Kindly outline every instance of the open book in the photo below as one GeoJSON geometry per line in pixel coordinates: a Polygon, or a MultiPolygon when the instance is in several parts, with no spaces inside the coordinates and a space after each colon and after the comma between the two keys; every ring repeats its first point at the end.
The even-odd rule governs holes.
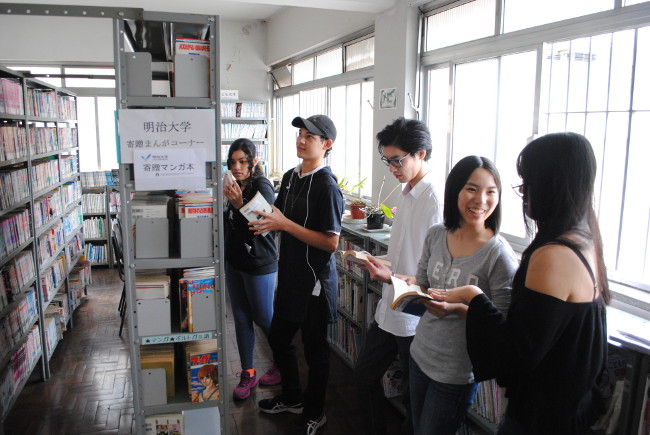
{"type": "MultiPolygon", "coordinates": [[[[264,219],[264,217],[254,212],[256,210],[263,211],[269,213],[273,212],[272,208],[261,193],[258,191],[250,201],[242,206],[239,210],[244,217],[250,222],[264,219]]],[[[261,236],[265,236],[269,231],[259,234],[261,236]]]]}
{"type": "Polygon", "coordinates": [[[415,284],[408,285],[405,281],[391,275],[391,279],[394,290],[394,298],[390,305],[391,309],[418,316],[422,316],[426,310],[426,306],[418,302],[422,299],[435,300],[430,295],[422,291],[419,285],[415,284]]]}
{"type": "MultiPolygon", "coordinates": [[[[364,251],[346,250],[348,251],[338,250],[337,253],[341,255],[343,261],[350,261],[356,263],[364,264],[364,261],[368,259],[368,255],[370,255],[368,252],[364,251]]],[[[374,257],[377,261],[389,267],[391,266],[391,262],[387,260],[375,257],[374,257]]]]}

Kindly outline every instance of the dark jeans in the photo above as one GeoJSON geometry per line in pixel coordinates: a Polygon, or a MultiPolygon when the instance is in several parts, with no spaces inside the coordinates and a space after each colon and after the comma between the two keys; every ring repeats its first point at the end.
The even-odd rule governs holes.
{"type": "Polygon", "coordinates": [[[479,385],[478,383],[463,384],[452,384],[437,382],[427,376],[411,357],[410,362],[410,380],[412,416],[415,435],[433,434],[438,435],[454,435],[461,425],[473,401],[479,385]]]}
{"type": "Polygon", "coordinates": [[[367,434],[386,434],[386,427],[383,412],[386,403],[381,382],[382,377],[398,354],[402,365],[404,388],[402,400],[406,410],[406,419],[402,428],[402,433],[412,434],[409,399],[409,349],[414,336],[406,337],[399,337],[383,330],[374,321],[367,332],[364,345],[358,357],[354,370],[354,377],[359,409],[362,415],[365,429],[367,434]]]}
{"type": "Polygon", "coordinates": [[[240,271],[226,262],[225,266],[226,276],[226,283],[230,298],[234,319],[236,337],[242,370],[255,368],[254,361],[255,334],[254,323],[260,327],[266,336],[268,335],[273,313],[273,302],[277,273],[275,272],[269,274],[255,275],[240,271]]]}
{"type": "Polygon", "coordinates": [[[329,348],[327,340],[328,318],[329,311],[325,295],[321,292],[320,297],[311,296],[306,319],[300,323],[289,322],[274,315],[271,324],[269,335],[269,342],[273,352],[274,360],[282,376],[282,396],[288,403],[303,402],[304,406],[303,416],[308,419],[320,417],[324,411],[324,405],[329,373],[329,348]],[[299,329],[301,332],[305,359],[309,370],[307,387],[303,394],[301,383],[294,339],[299,329]]]}

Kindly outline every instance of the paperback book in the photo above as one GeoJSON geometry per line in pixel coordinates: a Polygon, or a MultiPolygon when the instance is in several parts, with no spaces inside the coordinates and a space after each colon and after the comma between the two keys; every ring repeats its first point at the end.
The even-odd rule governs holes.
{"type": "Polygon", "coordinates": [[[394,290],[394,297],[390,307],[394,310],[421,317],[426,310],[425,305],[420,303],[421,301],[428,300],[435,300],[430,295],[422,291],[419,285],[415,284],[408,285],[405,281],[391,275],[391,280],[394,290]]]}
{"type": "MultiPolygon", "coordinates": [[[[341,256],[343,261],[350,261],[355,263],[364,264],[365,261],[368,260],[368,255],[372,255],[365,251],[345,250],[347,251],[340,250],[336,252],[341,256]]],[[[391,262],[387,260],[380,258],[374,257],[378,262],[385,265],[389,267],[391,266],[391,262]]]]}
{"type": "MultiPolygon", "coordinates": [[[[254,211],[262,211],[267,213],[271,213],[273,211],[272,208],[261,193],[258,191],[249,202],[243,205],[239,210],[246,219],[250,222],[257,221],[265,218],[254,211]]],[[[264,236],[268,234],[268,230],[259,235],[264,236]]]]}

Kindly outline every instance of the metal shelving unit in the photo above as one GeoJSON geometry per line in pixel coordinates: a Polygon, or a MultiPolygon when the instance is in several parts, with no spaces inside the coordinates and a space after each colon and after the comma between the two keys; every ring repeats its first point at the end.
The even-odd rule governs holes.
{"type": "MultiPolygon", "coordinates": [[[[143,191],[137,190],[136,167],[121,155],[119,174],[120,182],[121,209],[119,215],[122,231],[127,309],[128,337],[131,359],[136,427],[138,433],[144,433],[148,416],[184,414],[185,425],[210,424],[210,433],[228,434],[227,390],[225,332],[225,284],[223,259],[222,211],[223,197],[221,189],[222,170],[219,145],[220,141],[219,40],[219,18],[215,16],[151,12],[145,12],[140,15],[114,19],[114,42],[119,116],[128,116],[128,109],[144,109],[152,112],[185,109],[200,109],[212,111],[215,121],[213,125],[201,125],[202,129],[214,129],[215,142],[213,146],[216,158],[206,162],[206,178],[204,187],[212,189],[213,201],[212,234],[212,255],[195,258],[184,258],[178,245],[183,241],[170,236],[170,253],[162,258],[138,258],[133,229],[136,222],[132,215],[132,196],[143,191]],[[136,297],[136,271],[165,270],[171,278],[171,293],[178,291],[177,284],[183,268],[214,267],[215,286],[214,311],[216,329],[197,332],[183,332],[179,319],[171,318],[171,333],[141,336],[139,332],[145,325],[137,323],[142,319],[138,312],[140,306],[136,297]],[[164,343],[173,343],[177,356],[184,343],[216,338],[218,357],[218,380],[221,393],[218,399],[204,402],[193,402],[184,378],[185,368],[177,366],[174,370],[175,390],[159,403],[147,402],[149,384],[142,366],[142,351],[147,346],[164,343]],[[208,74],[205,96],[175,96],[179,91],[179,60],[174,54],[176,38],[190,38],[209,41],[208,74]],[[136,80],[146,88],[151,79],[159,81],[169,90],[160,96],[149,96],[151,91],[136,91],[136,80]],[[145,59],[144,63],[145,77],[135,75],[131,61],[139,61],[142,55],[145,59]],[[212,425],[215,414],[219,424],[212,425]],[[153,72],[147,72],[147,67],[153,67],[153,72]]],[[[179,222],[172,217],[167,224],[178,232],[179,222]]],[[[173,311],[179,311],[174,297],[170,296],[173,311]]],[[[205,61],[205,57],[197,54],[192,61],[205,61]]]]}
{"type": "Polygon", "coordinates": [[[9,187],[23,191],[20,198],[15,198],[0,210],[0,220],[7,222],[18,213],[29,213],[29,217],[12,230],[2,233],[6,244],[8,239],[15,239],[0,256],[0,267],[3,271],[6,304],[0,305],[0,322],[12,324],[7,331],[3,325],[2,331],[12,336],[0,335],[4,344],[0,358],[0,386],[3,392],[0,404],[0,424],[4,420],[36,367],[40,366],[40,379],[50,378],[49,361],[58,343],[59,326],[46,320],[45,311],[57,295],[63,295],[68,304],[65,308],[69,315],[61,321],[72,327],[72,312],[76,307],[70,297],[71,287],[69,276],[81,255],[80,247],[83,243],[81,219],[81,187],[79,177],[79,149],[77,141],[76,95],[0,66],[0,77],[16,84],[22,94],[6,94],[0,112],[4,112],[7,104],[20,104],[22,113],[0,113],[0,126],[11,129],[24,139],[21,156],[0,161],[0,169],[4,172],[25,171],[25,177],[9,181],[11,185],[2,187],[6,192],[9,187]],[[34,300],[36,309],[32,316],[26,319],[26,300],[34,300]],[[19,285],[9,278],[12,267],[21,276],[19,285]],[[51,267],[56,267],[55,280],[48,279],[51,267]],[[27,261],[33,266],[25,267],[26,263],[14,264],[18,259],[27,261]],[[39,165],[47,166],[47,170],[39,172],[39,165]],[[30,338],[35,334],[39,336],[35,343],[30,338]],[[46,281],[50,283],[48,292],[44,290],[46,281]]]}

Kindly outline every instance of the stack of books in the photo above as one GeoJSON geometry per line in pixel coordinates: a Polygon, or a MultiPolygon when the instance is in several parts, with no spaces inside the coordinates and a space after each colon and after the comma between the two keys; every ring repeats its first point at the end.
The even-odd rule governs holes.
{"type": "Polygon", "coordinates": [[[26,131],[25,127],[8,125],[0,126],[0,161],[12,160],[22,158],[27,156],[27,144],[26,131]]]}
{"type": "Polygon", "coordinates": [[[215,294],[215,269],[212,267],[202,267],[204,268],[184,269],[183,276],[179,281],[181,320],[181,330],[184,332],[196,332],[194,326],[195,322],[192,304],[192,296],[197,294],[210,293],[215,294]]]}
{"type": "Polygon", "coordinates": [[[170,286],[171,278],[166,274],[138,272],[135,279],[136,289],[136,300],[151,299],[156,299],[169,298],[170,286]]]}
{"type": "Polygon", "coordinates": [[[24,115],[23,96],[23,90],[22,85],[18,80],[7,78],[0,78],[0,113],[7,114],[20,115],[24,115]]]}
{"type": "Polygon", "coordinates": [[[206,189],[204,190],[195,190],[191,191],[185,190],[176,190],[176,208],[179,219],[190,218],[213,218],[213,204],[212,189],[206,189]]]}

